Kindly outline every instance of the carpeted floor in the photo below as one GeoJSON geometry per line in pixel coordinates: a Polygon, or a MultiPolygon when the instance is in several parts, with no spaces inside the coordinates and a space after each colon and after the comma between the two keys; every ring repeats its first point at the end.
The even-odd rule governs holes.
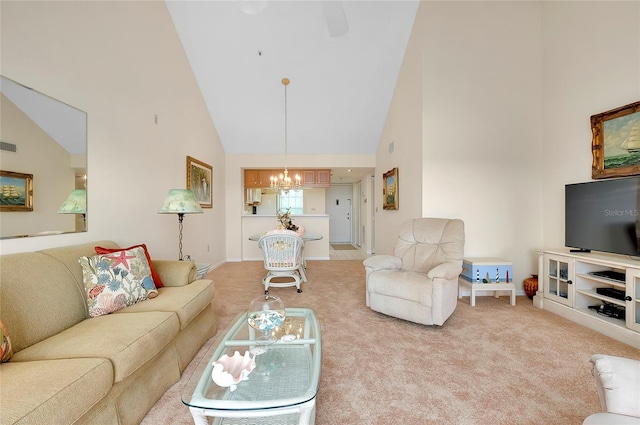
{"type": "MultiPolygon", "coordinates": [[[[321,323],[323,342],[323,370],[317,402],[316,425],[350,424],[455,424],[460,425],[581,424],[584,418],[600,409],[589,361],[591,354],[602,353],[640,359],[638,350],[548,312],[534,308],[527,297],[518,297],[516,307],[509,306],[508,298],[477,297],[475,307],[470,307],[468,297],[459,301],[457,309],[442,327],[422,326],[376,313],[365,307],[365,277],[362,261],[308,261],[308,281],[299,295],[294,288],[271,288],[270,293],[281,297],[287,307],[313,307],[321,323]]],[[[247,307],[251,299],[262,293],[261,279],[264,274],[262,262],[226,263],[207,275],[216,282],[214,305],[219,321],[218,335],[235,315],[247,307]]],[[[181,403],[182,390],[196,363],[209,346],[215,342],[215,337],[208,341],[185,372],[181,380],[169,389],[143,420],[142,425],[193,425],[188,408],[181,403]]]]}

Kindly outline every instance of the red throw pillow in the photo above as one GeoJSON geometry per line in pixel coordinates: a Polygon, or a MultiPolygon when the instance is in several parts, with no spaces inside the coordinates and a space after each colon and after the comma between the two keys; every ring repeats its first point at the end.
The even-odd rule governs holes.
{"type": "Polygon", "coordinates": [[[141,244],[133,246],[126,248],[120,248],[114,249],[95,246],[96,254],[106,254],[128,250],[139,247],[143,248],[146,257],[151,271],[151,275],[154,282],[156,288],[160,288],[164,286],[158,274],[153,266],[152,261],[145,244],[141,244]]]}

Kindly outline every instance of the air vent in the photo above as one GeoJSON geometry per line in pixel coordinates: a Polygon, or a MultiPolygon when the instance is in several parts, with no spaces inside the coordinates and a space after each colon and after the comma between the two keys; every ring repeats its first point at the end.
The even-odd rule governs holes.
{"type": "Polygon", "coordinates": [[[5,151],[13,152],[17,152],[17,145],[10,143],[4,142],[0,142],[0,150],[5,151]]]}

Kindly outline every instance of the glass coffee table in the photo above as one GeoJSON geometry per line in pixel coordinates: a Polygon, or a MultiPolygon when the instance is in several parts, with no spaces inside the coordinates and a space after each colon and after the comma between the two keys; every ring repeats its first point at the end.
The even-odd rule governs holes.
{"type": "Polygon", "coordinates": [[[315,403],[319,385],[321,366],[321,338],[319,324],[313,310],[304,308],[287,308],[285,322],[275,332],[276,342],[267,346],[259,346],[256,342],[256,331],[248,325],[246,312],[239,314],[221,334],[222,338],[214,343],[197,367],[183,392],[182,400],[189,408],[196,425],[208,425],[208,416],[215,417],[214,424],[313,424],[315,420],[315,403]],[[247,380],[240,381],[235,388],[218,386],[212,379],[213,363],[224,355],[232,356],[236,350],[243,356],[246,351],[262,353],[255,355],[256,367],[250,373],[247,380]],[[257,418],[247,422],[246,418],[257,418]]]}

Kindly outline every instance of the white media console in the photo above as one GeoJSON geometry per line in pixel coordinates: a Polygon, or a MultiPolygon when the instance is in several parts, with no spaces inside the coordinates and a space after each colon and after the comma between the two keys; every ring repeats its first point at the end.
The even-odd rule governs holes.
{"type": "Polygon", "coordinates": [[[533,302],[535,306],[552,312],[565,318],[581,324],[610,337],[640,349],[640,259],[636,258],[597,252],[572,252],[567,248],[538,251],[539,286],[533,302]],[[612,311],[622,317],[611,317],[603,313],[612,311]],[[608,273],[613,276],[601,276],[600,272],[608,273]]]}

